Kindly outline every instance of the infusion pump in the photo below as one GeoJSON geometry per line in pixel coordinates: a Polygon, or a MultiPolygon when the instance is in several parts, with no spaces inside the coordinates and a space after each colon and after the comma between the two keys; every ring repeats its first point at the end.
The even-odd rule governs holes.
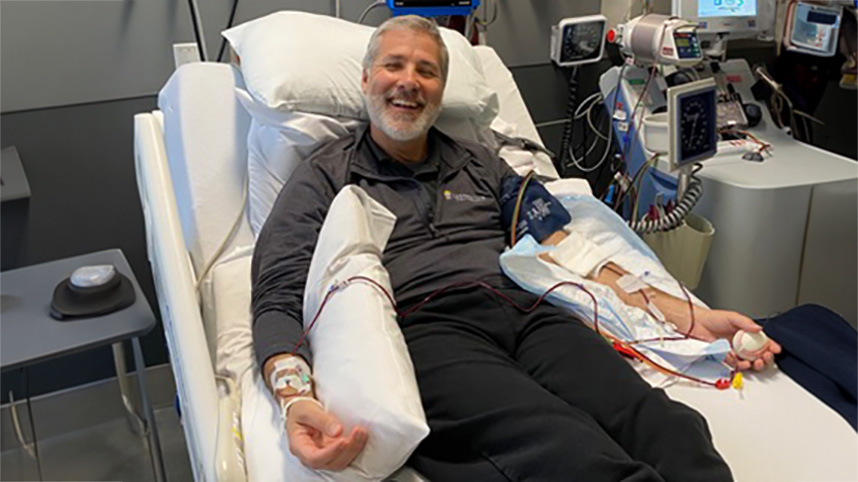
{"type": "Polygon", "coordinates": [[[631,20],[627,23],[608,33],[608,41],[619,44],[622,52],[631,57],[639,64],[656,64],[686,66],[692,66],[703,60],[703,55],[699,39],[697,35],[697,25],[686,20],[657,14],[648,14],[631,20]]]}

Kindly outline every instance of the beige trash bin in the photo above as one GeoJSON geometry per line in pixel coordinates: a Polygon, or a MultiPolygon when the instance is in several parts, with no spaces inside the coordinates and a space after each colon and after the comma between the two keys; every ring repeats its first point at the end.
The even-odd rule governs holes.
{"type": "Polygon", "coordinates": [[[713,225],[706,219],[694,213],[689,213],[681,226],[671,231],[646,234],[642,236],[644,240],[653,250],[667,270],[687,287],[692,290],[698,286],[715,231],[713,225]]]}

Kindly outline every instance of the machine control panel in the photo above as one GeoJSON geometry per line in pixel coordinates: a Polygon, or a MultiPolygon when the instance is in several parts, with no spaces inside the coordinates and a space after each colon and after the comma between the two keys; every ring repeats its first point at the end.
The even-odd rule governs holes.
{"type": "Polygon", "coordinates": [[[676,52],[676,56],[680,59],[698,59],[702,58],[702,54],[699,40],[697,35],[695,32],[677,31],[673,35],[676,52]]]}

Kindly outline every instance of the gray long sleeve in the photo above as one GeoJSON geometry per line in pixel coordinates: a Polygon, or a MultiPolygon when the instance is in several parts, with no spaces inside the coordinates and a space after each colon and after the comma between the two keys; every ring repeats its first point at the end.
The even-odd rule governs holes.
{"type": "MultiPolygon", "coordinates": [[[[304,289],[310,264],[320,229],[336,191],[322,172],[314,168],[315,162],[307,161],[298,166],[280,193],[260,234],[254,252],[252,266],[252,289],[253,335],[255,352],[260,367],[273,355],[293,352],[303,333],[302,313],[304,289]]],[[[310,350],[305,341],[296,352],[311,363],[310,350]]]]}

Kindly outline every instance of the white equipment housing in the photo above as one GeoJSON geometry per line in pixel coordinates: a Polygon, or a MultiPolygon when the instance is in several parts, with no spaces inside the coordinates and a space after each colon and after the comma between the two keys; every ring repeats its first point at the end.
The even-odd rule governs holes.
{"type": "Polygon", "coordinates": [[[625,54],[633,57],[637,64],[651,64],[676,65],[681,67],[692,66],[702,61],[703,57],[699,40],[696,33],[696,25],[686,20],[657,14],[648,14],[631,20],[620,28],[620,35],[621,49],[625,54]]]}
{"type": "Polygon", "coordinates": [[[817,5],[804,2],[790,3],[787,12],[787,32],[783,37],[784,46],[789,50],[824,57],[832,57],[837,51],[843,9],[842,5],[832,6],[817,5]]]}

